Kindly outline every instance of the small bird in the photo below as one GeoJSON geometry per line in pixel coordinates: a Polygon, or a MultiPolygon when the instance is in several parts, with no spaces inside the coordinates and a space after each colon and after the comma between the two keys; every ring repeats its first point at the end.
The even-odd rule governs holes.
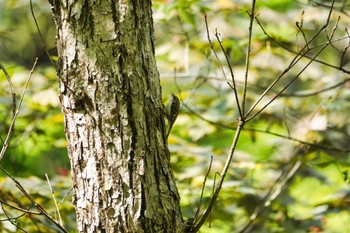
{"type": "Polygon", "coordinates": [[[180,106],[180,102],[178,97],[173,93],[171,93],[171,97],[166,106],[166,115],[168,122],[168,130],[166,136],[167,139],[175,122],[179,113],[180,106]]]}

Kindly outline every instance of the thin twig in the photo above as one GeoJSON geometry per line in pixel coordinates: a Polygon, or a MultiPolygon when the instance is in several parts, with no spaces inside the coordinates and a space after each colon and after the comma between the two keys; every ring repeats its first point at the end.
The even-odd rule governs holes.
{"type": "Polygon", "coordinates": [[[35,207],[51,222],[61,230],[62,232],[67,233],[69,232],[60,224],[49,215],[43,207],[32,198],[20,183],[17,179],[16,179],[1,166],[0,165],[0,170],[1,170],[14,182],[16,186],[35,207]]]}
{"type": "Polygon", "coordinates": [[[346,83],[350,81],[350,78],[346,78],[348,79],[344,79],[344,80],[333,85],[316,91],[305,93],[293,93],[289,94],[287,93],[283,93],[279,96],[284,97],[308,97],[317,95],[334,89],[341,86],[345,85],[346,83]]]}
{"type": "Polygon", "coordinates": [[[211,169],[213,158],[213,156],[211,156],[210,159],[209,166],[203,182],[201,191],[200,200],[196,213],[195,212],[193,223],[196,223],[197,218],[198,219],[201,208],[203,197],[204,190],[206,185],[207,178],[211,169]]]}
{"type": "MultiPolygon", "coordinates": [[[[15,116],[16,108],[17,108],[16,105],[16,95],[12,81],[7,71],[4,66],[0,63],[0,68],[4,73],[8,83],[9,83],[10,91],[10,92],[12,96],[12,110],[13,114],[12,118],[13,117],[15,116]]],[[[0,160],[1,162],[1,158],[0,160]]]]}
{"type": "Polygon", "coordinates": [[[303,19],[305,11],[302,11],[301,17],[301,21],[299,25],[299,22],[296,22],[296,25],[299,30],[297,33],[298,36],[298,32],[301,32],[305,43],[307,45],[306,49],[308,50],[310,49],[308,45],[309,44],[307,40],[306,36],[303,29],[302,30],[303,24],[303,19]]]}
{"type": "MultiPolygon", "coordinates": [[[[301,70],[301,71],[292,78],[277,94],[270,100],[260,109],[254,114],[245,120],[248,121],[249,121],[256,117],[258,115],[281,95],[295,80],[299,78],[302,73],[304,73],[304,72],[314,60],[312,58],[301,70]]],[[[326,45],[313,57],[315,57],[319,56],[328,45],[326,45]]],[[[261,97],[265,97],[265,96],[267,92],[263,92],[266,93],[263,95],[261,95],[261,97]]],[[[253,105],[254,107],[257,105],[253,105]]]]}
{"type": "MultiPolygon", "coordinates": [[[[215,191],[216,185],[217,176],[220,177],[220,174],[217,172],[215,172],[214,178],[213,182],[212,193],[211,195],[213,196],[215,191]]],[[[211,227],[212,212],[210,210],[209,217],[209,227],[211,227]]]]}
{"type": "Polygon", "coordinates": [[[245,116],[246,104],[247,86],[249,73],[249,69],[251,52],[252,35],[253,29],[253,24],[255,16],[255,10],[256,0],[253,0],[252,3],[252,9],[250,14],[248,13],[250,18],[249,29],[248,42],[246,54],[245,69],[245,75],[243,92],[242,105],[242,111],[243,116],[245,116]]]}
{"type": "Polygon", "coordinates": [[[40,29],[36,18],[34,12],[33,7],[32,0],[30,0],[30,7],[31,13],[33,18],[38,32],[42,43],[42,46],[46,54],[54,68],[57,70],[57,67],[55,63],[52,59],[50,54],[47,48],[46,47],[42,34],[40,29]]]}
{"type": "Polygon", "coordinates": [[[236,105],[238,109],[240,116],[243,117],[241,109],[239,102],[238,94],[236,86],[236,84],[234,76],[232,69],[232,66],[231,66],[227,55],[223,47],[222,42],[219,37],[218,33],[215,34],[218,42],[222,51],[223,52],[229,68],[230,70],[231,79],[233,84],[233,88],[230,84],[227,77],[222,64],[213,46],[210,36],[208,23],[206,14],[205,17],[205,22],[207,34],[208,41],[211,49],[219,64],[221,70],[225,79],[226,80],[228,85],[232,88],[234,92],[236,105]]]}
{"type": "Polygon", "coordinates": [[[5,140],[1,149],[0,156],[0,161],[1,161],[9,145],[13,134],[15,123],[19,113],[23,99],[27,89],[32,76],[38,60],[38,58],[36,58],[32,68],[29,76],[26,83],[22,94],[17,107],[13,116],[8,132],[5,140]]]}
{"type": "MultiPolygon", "coordinates": [[[[303,57],[302,53],[302,49],[292,60],[288,66],[265,90],[258,98],[253,104],[248,111],[247,110],[246,116],[250,116],[249,115],[256,107],[273,87],[292,69],[303,57]]],[[[259,25],[259,21],[257,19],[257,21],[259,25]]]]}
{"type": "MultiPolygon", "coordinates": [[[[271,135],[288,140],[300,143],[301,144],[306,145],[311,147],[329,151],[343,152],[345,153],[350,152],[350,150],[346,150],[338,148],[333,147],[329,147],[319,144],[317,144],[301,140],[293,137],[289,135],[285,135],[270,131],[266,130],[256,129],[252,128],[244,127],[243,131],[248,131],[262,133],[271,135]]],[[[186,108],[189,112],[197,117],[202,120],[208,123],[216,126],[219,127],[230,130],[234,130],[237,126],[236,124],[231,126],[221,123],[210,120],[204,117],[191,108],[186,104],[182,102],[182,106],[186,108]]]]}
{"type": "MultiPolygon", "coordinates": [[[[223,53],[225,57],[227,65],[229,69],[232,82],[233,87],[227,80],[227,84],[232,88],[234,93],[236,106],[237,106],[240,117],[243,118],[243,112],[242,112],[239,100],[238,95],[237,87],[232,67],[227,54],[222,44],[222,42],[217,31],[216,31],[215,35],[220,46],[221,50],[223,53]]],[[[207,24],[206,25],[207,27],[207,24]]]]}
{"type": "MultiPolygon", "coordinates": [[[[247,116],[252,112],[267,94],[293,67],[311,50],[306,48],[308,48],[310,43],[315,40],[320,33],[325,30],[328,25],[329,25],[330,19],[332,12],[332,8],[331,8],[327,18],[326,22],[313,36],[296,55],[292,60],[287,68],[272,82],[269,86],[259,97],[254,103],[248,111],[246,115],[247,116]],[[307,50],[304,52],[302,51],[307,50]]],[[[288,86],[292,84],[300,75],[330,43],[329,40],[328,40],[319,51],[301,71],[280,91],[279,92],[275,97],[266,104],[263,107],[263,108],[258,111],[246,120],[248,121],[252,119],[258,115],[278,97],[286,90],[288,86]]],[[[261,24],[257,18],[257,22],[260,26],[261,24]]],[[[335,28],[332,32],[333,37],[335,28]]],[[[335,0],[333,0],[332,6],[334,4],[335,0]]],[[[263,28],[262,26],[259,27],[263,28]]]]}
{"type": "MultiPolygon", "coordinates": [[[[266,32],[265,28],[264,28],[261,23],[257,18],[257,22],[263,32],[267,37],[270,40],[276,44],[280,47],[289,52],[293,54],[299,54],[300,52],[301,51],[297,52],[291,49],[282,43],[281,43],[266,32]]],[[[316,62],[322,65],[324,65],[331,68],[339,70],[347,74],[350,74],[350,71],[345,69],[342,67],[336,66],[326,62],[318,59],[314,59],[314,62],[316,62]]],[[[349,39],[349,36],[345,37],[343,37],[335,40],[331,42],[343,41],[341,40],[349,39]]],[[[304,58],[311,59],[312,59],[309,55],[305,54],[304,53],[304,58]]]]}
{"type": "Polygon", "coordinates": [[[21,227],[17,224],[16,224],[17,218],[18,220],[18,217],[14,218],[9,216],[7,213],[7,212],[3,206],[3,202],[1,205],[3,212],[4,213],[6,217],[6,221],[8,221],[17,228],[21,230],[22,231],[27,233],[27,231],[26,231],[21,227]],[[16,221],[14,221],[12,220],[16,220],[16,221]]]}
{"type": "Polygon", "coordinates": [[[31,211],[29,210],[31,207],[28,209],[24,209],[20,207],[10,204],[5,201],[0,199],[0,203],[9,207],[18,211],[22,212],[26,214],[38,215],[42,214],[39,212],[31,211]]]}
{"type": "Polygon", "coordinates": [[[62,219],[60,213],[57,202],[55,197],[54,192],[53,190],[48,176],[46,172],[45,175],[45,176],[47,180],[51,193],[54,203],[55,207],[58,217],[60,225],[63,225],[62,219]]]}
{"type": "Polygon", "coordinates": [[[240,119],[239,118],[239,123],[234,137],[232,143],[230,150],[227,157],[226,162],[222,171],[220,175],[220,178],[217,186],[211,200],[210,201],[208,206],[204,213],[198,222],[193,228],[192,232],[197,232],[201,227],[204,223],[208,217],[214,205],[222,187],[223,182],[225,178],[232,159],[237,145],[238,139],[243,128],[244,123],[245,122],[240,119]]]}
{"type": "MultiPolygon", "coordinates": [[[[16,95],[12,81],[5,67],[0,63],[0,68],[3,72],[4,73],[10,88],[10,92],[12,96],[12,120],[15,116],[16,110],[16,95]]],[[[7,140],[3,141],[1,137],[1,139],[3,146],[1,147],[4,147],[5,144],[9,142],[7,140]]],[[[2,153],[3,150],[1,150],[0,157],[0,162],[2,157],[3,156],[2,153]]],[[[13,132],[8,132],[8,136],[10,133],[10,138],[13,132]]],[[[13,131],[13,128],[11,129],[12,128],[8,129],[13,131]]]]}
{"type": "Polygon", "coordinates": [[[343,149],[325,146],[324,145],[312,143],[295,138],[291,136],[284,135],[277,133],[265,130],[256,129],[250,128],[245,127],[244,130],[247,131],[251,131],[255,132],[268,134],[271,135],[288,140],[300,143],[301,144],[312,147],[312,148],[316,148],[327,151],[331,151],[347,153],[350,152],[350,149],[345,150],[343,149]]]}
{"type": "Polygon", "coordinates": [[[58,206],[62,204],[69,195],[73,189],[73,188],[72,186],[69,190],[58,204],[58,206]]]}
{"type": "Polygon", "coordinates": [[[347,45],[344,49],[342,53],[342,55],[340,61],[339,67],[342,67],[344,65],[343,62],[346,54],[350,46],[350,39],[349,39],[350,37],[348,29],[345,29],[345,31],[347,35],[348,41],[347,45]]]}

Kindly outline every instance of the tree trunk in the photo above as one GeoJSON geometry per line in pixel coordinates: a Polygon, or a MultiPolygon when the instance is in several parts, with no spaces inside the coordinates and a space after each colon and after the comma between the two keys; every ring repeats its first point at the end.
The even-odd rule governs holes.
{"type": "Polygon", "coordinates": [[[82,1],[50,0],[57,29],[57,44],[59,55],[60,99],[65,120],[65,128],[74,186],[74,204],[76,208],[78,231],[85,232],[183,232],[183,222],[179,205],[179,197],[172,172],[170,168],[169,153],[165,136],[165,128],[161,98],[161,89],[154,54],[151,0],[109,1],[86,0],[82,1]]]}

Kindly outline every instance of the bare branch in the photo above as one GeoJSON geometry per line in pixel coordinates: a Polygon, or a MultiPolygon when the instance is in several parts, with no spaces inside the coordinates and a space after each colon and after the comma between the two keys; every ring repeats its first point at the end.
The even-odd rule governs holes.
{"type": "MultiPolygon", "coordinates": [[[[39,215],[42,213],[38,212],[28,210],[32,207],[32,206],[27,209],[24,209],[20,207],[13,205],[1,199],[0,198],[0,203],[3,205],[5,205],[11,208],[24,213],[25,214],[39,215]]],[[[24,214],[20,215],[23,216],[23,215],[24,214]]],[[[18,218],[20,217],[15,217],[18,218]]]]}
{"type": "MultiPolygon", "coordinates": [[[[288,135],[285,135],[267,130],[256,129],[254,128],[244,127],[243,131],[249,131],[267,134],[271,135],[288,140],[292,141],[315,148],[321,149],[327,151],[334,151],[341,152],[345,153],[350,152],[350,150],[346,150],[339,148],[331,147],[320,144],[309,142],[295,138],[295,137],[290,136],[290,132],[287,126],[286,127],[288,131],[288,135]]],[[[231,126],[221,123],[210,120],[204,117],[200,114],[191,108],[186,104],[182,102],[182,106],[186,108],[189,112],[197,117],[202,120],[208,123],[225,129],[233,130],[238,126],[235,124],[231,126]]]]}
{"type": "MultiPolygon", "coordinates": [[[[298,32],[301,32],[305,43],[307,45],[307,49],[309,49],[308,44],[308,42],[305,34],[302,28],[303,26],[303,21],[304,13],[306,12],[302,11],[300,25],[299,22],[296,22],[296,25],[299,30],[298,32]]],[[[298,33],[297,34],[298,36],[298,33]]]]}
{"type": "Polygon", "coordinates": [[[253,24],[255,16],[255,10],[256,0],[253,0],[252,3],[252,9],[250,15],[248,12],[250,18],[249,29],[248,42],[246,54],[245,69],[245,76],[243,92],[242,106],[243,112],[241,116],[245,117],[246,103],[247,87],[249,71],[250,60],[251,52],[252,33],[253,31],[253,24]]]}
{"type": "Polygon", "coordinates": [[[57,202],[55,197],[54,192],[53,190],[48,176],[46,172],[45,175],[45,176],[47,180],[51,193],[54,203],[55,207],[58,217],[60,225],[63,225],[62,219],[60,213],[57,202]]]}
{"type": "Polygon", "coordinates": [[[342,52],[342,55],[340,61],[340,67],[343,67],[344,64],[343,63],[345,56],[345,55],[348,50],[350,46],[350,37],[348,29],[345,29],[345,31],[347,35],[348,42],[346,46],[342,52]]]}
{"type": "MultiPolygon", "coordinates": [[[[295,80],[299,78],[301,74],[305,71],[314,60],[313,59],[309,61],[300,72],[285,85],[279,92],[260,109],[254,114],[248,118],[247,117],[247,121],[249,121],[256,117],[258,115],[266,108],[286,90],[295,80]]],[[[320,53],[329,45],[325,45],[314,57],[316,57],[320,55],[320,53]]],[[[265,91],[261,97],[261,99],[265,97],[268,91],[265,91]]],[[[287,73],[289,71],[287,70],[286,69],[283,75],[287,73]]],[[[255,102],[257,103],[253,105],[254,107],[254,109],[258,102],[255,102]]],[[[272,88],[272,86],[268,87],[271,88],[272,88]]],[[[253,108],[250,109],[253,110],[253,108]]],[[[280,77],[282,77],[281,75],[280,77]]],[[[251,112],[250,110],[249,112],[251,112]]],[[[275,82],[274,83],[275,85],[275,82]]]]}
{"type": "Polygon", "coordinates": [[[42,46],[48,58],[55,69],[57,70],[57,67],[55,63],[52,59],[50,54],[47,48],[46,47],[41,31],[36,19],[35,14],[33,8],[32,0],[30,0],[30,7],[31,13],[33,18],[38,32],[42,43],[42,46]]]}
{"type": "MultiPolygon", "coordinates": [[[[16,104],[16,95],[12,81],[5,67],[0,63],[0,68],[4,73],[10,88],[10,92],[12,96],[12,120],[15,116],[16,110],[17,107],[16,104]]],[[[9,142],[7,140],[3,141],[1,138],[1,140],[3,144],[3,148],[5,144],[9,142]]],[[[11,129],[10,127],[8,134],[9,136],[9,133],[11,138],[12,132],[9,131],[12,130],[13,132],[13,128],[11,129]]],[[[1,149],[0,156],[0,162],[3,155],[1,154],[3,153],[1,149]]]]}
{"type": "MultiPolygon", "coordinates": [[[[281,79],[286,74],[310,51],[309,44],[315,40],[321,32],[325,30],[329,23],[332,11],[331,7],[326,22],[313,36],[296,55],[292,60],[287,68],[281,73],[259,97],[251,107],[246,115],[248,117],[251,113],[267,94],[281,79]],[[302,51],[307,50],[304,52],[302,51]]],[[[249,121],[258,115],[267,107],[278,97],[301,75],[305,70],[320,54],[330,43],[329,39],[321,48],[304,67],[301,71],[282,88],[277,95],[276,95],[266,104],[259,110],[254,114],[246,120],[249,121]]],[[[331,39],[333,38],[335,29],[337,28],[337,23],[332,31],[330,38],[331,39]]],[[[257,18],[257,21],[261,28],[263,28],[261,24],[257,18]]],[[[333,5],[334,3],[335,0],[333,0],[333,5]]]]}
{"type": "Polygon", "coordinates": [[[234,76],[232,69],[232,67],[230,63],[227,55],[223,47],[221,39],[220,39],[218,34],[216,31],[216,37],[221,49],[224,54],[226,61],[230,70],[231,79],[233,84],[233,86],[231,86],[231,84],[229,82],[220,60],[215,50],[214,49],[212,42],[210,38],[209,28],[206,14],[205,16],[205,23],[207,32],[207,36],[211,50],[212,50],[216,58],[219,63],[220,68],[222,71],[223,75],[227,81],[228,85],[233,89],[235,95],[235,99],[236,105],[238,109],[239,113],[241,117],[243,116],[239,102],[237,88],[236,89],[236,84],[234,76]]]}
{"type": "MultiPolygon", "coordinates": [[[[19,113],[23,99],[29,84],[31,78],[37,63],[38,59],[37,57],[30,72],[30,74],[25,85],[24,89],[18,104],[17,108],[15,108],[15,110],[10,126],[5,140],[1,149],[0,156],[0,161],[1,161],[10,143],[14,129],[15,123],[19,113]]],[[[15,96],[14,92],[12,92],[12,95],[15,96]]],[[[15,104],[14,106],[16,106],[15,104]]]]}
{"type": "Polygon", "coordinates": [[[0,165],[0,169],[14,182],[16,186],[25,196],[40,212],[43,215],[51,222],[61,230],[62,232],[67,233],[69,232],[60,224],[51,217],[42,206],[33,199],[24,188],[17,179],[16,179],[1,166],[0,165]]]}
{"type": "MultiPolygon", "coordinates": [[[[12,107],[13,117],[15,116],[16,108],[17,108],[16,105],[16,95],[12,81],[7,71],[4,66],[0,63],[0,68],[4,73],[8,83],[9,83],[10,91],[10,92],[12,96],[12,107]]],[[[1,158],[0,160],[1,162],[1,158]]]]}
{"type": "Polygon", "coordinates": [[[346,78],[348,79],[344,79],[344,80],[333,85],[319,90],[318,91],[314,91],[306,93],[294,93],[290,94],[286,93],[283,93],[279,96],[284,97],[308,97],[320,94],[334,89],[344,85],[348,82],[350,81],[350,78],[346,78]]]}
{"type": "Polygon", "coordinates": [[[14,217],[10,217],[7,213],[7,212],[3,206],[3,203],[1,203],[1,205],[4,215],[5,213],[6,219],[7,220],[0,220],[1,221],[8,221],[13,225],[20,230],[24,232],[28,232],[26,231],[21,227],[17,224],[16,223],[16,219],[17,221],[18,217],[12,218],[14,217]]]}
{"type": "MultiPolygon", "coordinates": [[[[235,97],[236,106],[237,106],[240,117],[243,117],[243,113],[240,105],[238,96],[237,87],[232,67],[226,52],[222,44],[221,38],[220,40],[217,30],[216,33],[216,37],[222,51],[225,57],[228,67],[229,68],[232,82],[233,87],[229,82],[227,82],[228,84],[233,90],[235,97]]],[[[223,68],[222,71],[224,72],[223,68]]]]}
{"type": "Polygon", "coordinates": [[[244,123],[240,118],[239,120],[238,127],[237,127],[230,150],[227,157],[226,162],[222,171],[220,175],[220,177],[219,181],[207,208],[204,213],[201,217],[197,224],[196,224],[191,232],[197,232],[201,227],[209,216],[219,194],[222,187],[223,182],[225,178],[230,164],[234,154],[237,145],[238,139],[243,128],[244,123]]]}
{"type": "Polygon", "coordinates": [[[213,158],[213,156],[211,156],[210,160],[209,167],[205,176],[202,187],[200,198],[200,202],[198,206],[197,210],[194,217],[194,223],[195,223],[199,216],[200,210],[201,210],[201,206],[203,198],[204,189],[206,184],[207,178],[211,169],[213,158]]]}

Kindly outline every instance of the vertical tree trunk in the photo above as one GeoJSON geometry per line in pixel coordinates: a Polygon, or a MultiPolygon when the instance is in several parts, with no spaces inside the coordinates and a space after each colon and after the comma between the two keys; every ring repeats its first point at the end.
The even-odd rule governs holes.
{"type": "Polygon", "coordinates": [[[82,1],[64,0],[50,0],[57,29],[57,44],[59,55],[60,99],[65,120],[65,129],[74,185],[74,203],[76,207],[78,230],[82,232],[183,232],[183,222],[179,205],[179,197],[170,165],[165,133],[159,78],[154,55],[152,14],[150,0],[106,1],[86,0],[82,1]]]}

